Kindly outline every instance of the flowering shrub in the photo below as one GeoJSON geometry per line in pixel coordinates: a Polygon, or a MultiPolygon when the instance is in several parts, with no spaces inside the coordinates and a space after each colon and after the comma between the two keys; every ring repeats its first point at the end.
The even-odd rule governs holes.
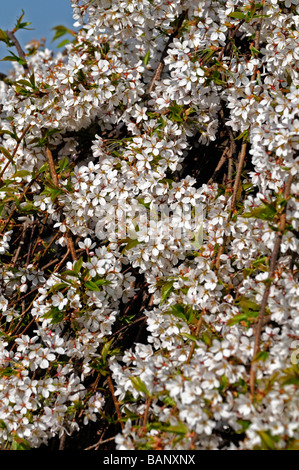
{"type": "Polygon", "coordinates": [[[299,225],[299,138],[299,1],[214,0],[71,0],[77,33],[57,26],[56,38],[68,31],[72,39],[57,56],[36,41],[22,49],[17,38],[18,30],[28,25],[21,16],[12,32],[0,30],[0,38],[11,51],[12,71],[0,81],[1,124],[0,193],[1,228],[0,305],[0,445],[2,449],[56,448],[127,449],[299,449],[298,363],[299,325],[298,241],[299,225]]]}

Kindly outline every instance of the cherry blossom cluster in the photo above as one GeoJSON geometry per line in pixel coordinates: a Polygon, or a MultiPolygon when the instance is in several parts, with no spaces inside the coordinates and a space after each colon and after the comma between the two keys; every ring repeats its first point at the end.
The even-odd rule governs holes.
{"type": "MultiPolygon", "coordinates": [[[[105,430],[111,417],[111,402],[115,404],[115,449],[232,449],[297,449],[299,440],[299,370],[296,357],[299,341],[299,283],[298,279],[299,187],[298,175],[299,159],[299,1],[207,0],[72,0],[74,25],[78,30],[60,54],[28,43],[24,60],[14,60],[11,72],[0,83],[0,208],[1,212],[0,265],[0,448],[38,448],[66,438],[68,445],[91,423],[105,430]],[[211,178],[204,179],[194,166],[210,151],[211,178]]],[[[7,42],[6,33],[0,30],[0,38],[7,42]]]]}

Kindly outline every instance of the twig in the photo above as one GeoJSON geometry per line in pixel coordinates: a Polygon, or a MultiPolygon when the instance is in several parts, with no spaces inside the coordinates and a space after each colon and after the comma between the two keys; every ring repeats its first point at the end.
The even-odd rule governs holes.
{"type": "Polygon", "coordinates": [[[108,375],[107,378],[109,389],[111,393],[115,408],[118,419],[119,422],[122,429],[124,428],[124,425],[122,421],[122,418],[119,406],[119,403],[117,399],[116,400],[115,392],[112,380],[110,375],[108,375]]]}
{"type": "Polygon", "coordinates": [[[5,31],[6,34],[13,43],[15,47],[17,50],[19,57],[25,62],[23,65],[24,70],[26,75],[28,75],[30,72],[29,68],[27,63],[26,56],[19,42],[14,33],[9,31],[5,31]]]}
{"type": "Polygon", "coordinates": [[[90,450],[95,449],[96,451],[98,447],[103,444],[115,440],[115,436],[108,438],[104,440],[99,440],[97,443],[90,446],[84,449],[85,450],[90,450]]]}
{"type": "Polygon", "coordinates": [[[23,224],[23,228],[20,242],[19,243],[16,251],[12,259],[10,264],[13,266],[14,266],[19,256],[21,250],[24,245],[26,230],[26,228],[23,224]]]}
{"type": "Polygon", "coordinates": [[[152,402],[152,401],[151,397],[148,397],[147,400],[146,406],[143,418],[143,426],[145,429],[147,424],[149,412],[150,406],[152,402]]]}
{"type": "MultiPolygon", "coordinates": [[[[271,284],[275,274],[276,265],[280,249],[281,243],[285,229],[286,223],[286,211],[287,205],[286,203],[280,216],[279,229],[277,233],[275,241],[274,246],[270,259],[270,263],[268,277],[268,282],[265,289],[262,300],[259,312],[255,333],[255,341],[253,355],[253,359],[251,363],[250,375],[249,380],[251,395],[253,398],[255,389],[256,364],[255,359],[260,349],[260,340],[267,303],[270,291],[271,284]]],[[[284,198],[288,201],[290,194],[290,190],[293,178],[294,176],[290,175],[285,185],[284,198]]]]}
{"type": "Polygon", "coordinates": [[[53,156],[51,151],[48,145],[46,147],[46,156],[48,161],[50,173],[53,184],[57,187],[58,187],[58,177],[56,172],[55,167],[53,156]]]}
{"type": "MultiPolygon", "coordinates": [[[[53,156],[51,151],[48,145],[46,147],[46,154],[49,166],[50,174],[54,185],[58,188],[59,186],[57,173],[55,167],[53,156]]],[[[77,259],[76,253],[70,230],[68,229],[66,233],[67,243],[68,249],[71,254],[73,261],[76,261],[77,259]]],[[[62,208],[61,205],[60,208],[62,208]]]]}
{"type": "Polygon", "coordinates": [[[31,252],[32,254],[33,240],[34,239],[33,237],[35,230],[36,227],[35,224],[31,227],[30,241],[29,242],[28,250],[26,258],[26,268],[30,262],[31,252]]]}
{"type": "Polygon", "coordinates": [[[235,209],[237,198],[238,193],[240,185],[242,169],[243,169],[245,158],[246,157],[247,143],[245,140],[242,144],[241,150],[239,155],[237,172],[233,188],[233,193],[232,197],[231,206],[230,218],[232,217],[235,210],[235,209]]]}
{"type": "MultiPolygon", "coordinates": [[[[32,127],[30,123],[22,132],[21,136],[18,138],[17,143],[11,156],[12,156],[12,160],[16,154],[16,153],[21,142],[30,128],[32,127]]],[[[0,176],[0,182],[4,180],[2,178],[4,173],[11,162],[9,159],[8,161],[2,170],[0,176]]]]}
{"type": "MultiPolygon", "coordinates": [[[[240,186],[241,176],[246,156],[248,142],[243,139],[241,150],[239,155],[238,162],[237,172],[234,183],[229,218],[230,221],[234,214],[236,206],[237,198],[240,186]]],[[[222,246],[219,249],[215,263],[216,269],[217,271],[220,266],[220,258],[223,253],[228,237],[224,234],[222,246]]],[[[254,44],[256,49],[259,50],[260,36],[261,27],[262,23],[262,19],[260,18],[256,25],[256,34],[254,44]]],[[[231,187],[232,171],[233,171],[232,162],[232,155],[229,161],[229,172],[228,176],[229,188],[231,187]]],[[[236,148],[233,136],[231,129],[229,129],[229,134],[231,142],[231,151],[235,152],[236,148]]],[[[258,68],[256,64],[251,79],[253,81],[255,80],[258,70],[258,68]]],[[[220,54],[218,60],[221,59],[225,49],[222,49],[222,54],[220,54]]],[[[239,28],[244,20],[237,24],[239,28]]],[[[238,28],[236,28],[234,34],[236,34],[238,28]]],[[[224,116],[222,107],[222,117],[224,116]]],[[[253,91],[253,85],[252,87],[252,93],[253,91]]]]}
{"type": "MultiPolygon", "coordinates": [[[[16,204],[8,217],[5,221],[4,225],[1,229],[0,234],[2,234],[8,225],[13,216],[16,211],[16,204]]],[[[25,195],[26,195],[30,188],[34,182],[36,178],[33,178],[28,184],[27,186],[18,199],[18,203],[20,203],[25,195]]]]}
{"type": "Polygon", "coordinates": [[[229,149],[226,147],[223,152],[215,170],[208,182],[208,185],[212,183],[215,178],[224,164],[226,162],[229,155],[229,149]]]}
{"type": "Polygon", "coordinates": [[[220,53],[218,57],[218,61],[221,62],[222,59],[224,54],[228,52],[231,47],[231,42],[234,38],[241,25],[243,24],[245,20],[243,18],[229,33],[228,40],[229,38],[230,42],[227,42],[221,49],[220,53]]]}
{"type": "MultiPolygon", "coordinates": [[[[239,191],[241,176],[242,171],[246,155],[247,142],[243,142],[239,156],[237,172],[233,188],[233,192],[230,212],[229,216],[228,221],[230,221],[234,213],[236,205],[237,200],[237,196],[239,191]]],[[[223,236],[223,242],[219,249],[215,262],[215,267],[218,272],[220,265],[220,258],[224,251],[228,237],[225,233],[223,236]]]]}
{"type": "Polygon", "coordinates": [[[68,257],[70,253],[70,252],[69,248],[68,248],[66,253],[62,259],[61,259],[60,263],[58,263],[53,271],[53,273],[58,272],[60,268],[66,260],[68,257]]]}
{"type": "Polygon", "coordinates": [[[59,444],[59,449],[57,450],[63,450],[65,449],[66,437],[66,433],[64,432],[60,439],[59,444]]]}
{"type": "MultiPolygon", "coordinates": [[[[203,321],[203,315],[204,315],[206,311],[204,308],[201,313],[196,327],[195,336],[198,337],[203,321]]],[[[195,342],[193,341],[186,363],[186,364],[190,364],[191,359],[195,349],[195,342]]]]}
{"type": "Polygon", "coordinates": [[[161,76],[164,66],[164,60],[167,54],[168,49],[173,40],[178,34],[181,27],[186,17],[188,10],[184,10],[179,17],[177,26],[176,28],[171,35],[170,35],[166,45],[163,51],[159,62],[149,87],[144,97],[148,97],[153,90],[155,86],[155,82],[160,80],[161,76]]]}
{"type": "Polygon", "coordinates": [[[77,260],[76,250],[75,249],[74,244],[70,230],[68,228],[66,236],[67,238],[67,244],[72,257],[72,260],[75,261],[77,260]]]}

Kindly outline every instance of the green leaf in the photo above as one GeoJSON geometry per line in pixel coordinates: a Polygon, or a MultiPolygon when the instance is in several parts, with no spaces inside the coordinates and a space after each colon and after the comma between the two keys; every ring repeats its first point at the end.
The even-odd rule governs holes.
{"type": "Polygon", "coordinates": [[[249,132],[247,129],[241,133],[235,138],[233,139],[235,140],[239,140],[243,139],[244,141],[248,141],[249,132]]]}
{"type": "Polygon", "coordinates": [[[57,324],[63,321],[65,316],[65,315],[64,311],[59,310],[58,307],[53,307],[43,315],[44,318],[49,319],[51,320],[51,324],[57,324]]]}
{"type": "Polygon", "coordinates": [[[230,326],[237,324],[243,321],[248,321],[248,315],[244,313],[242,314],[238,314],[236,315],[232,318],[228,320],[227,324],[230,326]]]}
{"type": "Polygon", "coordinates": [[[112,284],[110,283],[112,282],[106,279],[99,279],[95,281],[96,285],[99,286],[112,284]]]}
{"type": "Polygon", "coordinates": [[[227,16],[234,18],[240,19],[244,19],[245,18],[245,14],[244,13],[239,11],[234,11],[236,12],[232,12],[227,16]]]}
{"type": "Polygon", "coordinates": [[[68,166],[69,162],[68,158],[66,157],[64,158],[62,158],[58,163],[58,164],[60,171],[62,171],[68,166]]]}
{"type": "Polygon", "coordinates": [[[141,243],[142,242],[140,242],[136,239],[127,239],[125,240],[129,240],[125,247],[123,249],[121,253],[123,254],[126,251],[136,246],[141,243]]]}
{"type": "Polygon", "coordinates": [[[104,279],[100,279],[95,281],[88,280],[90,281],[85,281],[84,285],[88,290],[95,291],[99,291],[103,290],[99,287],[103,285],[108,285],[112,282],[111,281],[104,279]]]}
{"type": "Polygon", "coordinates": [[[9,38],[5,32],[1,28],[0,30],[0,41],[1,41],[5,42],[9,47],[11,44],[11,42],[9,38]]]}
{"type": "Polygon", "coordinates": [[[70,284],[67,284],[63,282],[59,283],[58,283],[51,287],[49,290],[50,293],[55,292],[56,292],[63,289],[70,286],[68,285],[70,284]]]}
{"type": "Polygon", "coordinates": [[[17,62],[21,65],[26,65],[27,63],[28,62],[24,59],[20,57],[19,57],[11,51],[8,51],[13,55],[9,56],[5,56],[1,61],[15,61],[17,62]]]}
{"type": "Polygon", "coordinates": [[[171,310],[166,313],[169,313],[175,316],[184,320],[186,320],[185,309],[185,307],[184,306],[180,304],[178,304],[171,306],[171,310]]]}
{"type": "Polygon", "coordinates": [[[146,203],[144,202],[144,198],[139,198],[138,200],[139,204],[143,205],[146,209],[150,209],[150,203],[146,203]]]}
{"type": "Polygon", "coordinates": [[[236,302],[236,304],[240,307],[241,311],[246,313],[250,313],[254,312],[259,311],[259,305],[255,302],[251,300],[245,296],[241,296],[236,302]]]}
{"type": "Polygon", "coordinates": [[[174,280],[166,282],[162,287],[161,294],[161,300],[160,305],[162,305],[169,296],[173,290],[174,289],[173,286],[174,280]]]}
{"type": "Polygon", "coordinates": [[[12,156],[8,150],[1,146],[0,145],[0,150],[5,156],[12,164],[14,167],[15,169],[16,167],[16,166],[13,160],[12,156]]]}
{"type": "Polygon", "coordinates": [[[0,421],[0,428],[3,429],[7,429],[7,427],[5,423],[1,418],[0,421]]]}
{"type": "Polygon", "coordinates": [[[276,443],[279,438],[279,437],[276,436],[275,438],[272,436],[270,432],[266,431],[257,431],[257,434],[260,436],[263,448],[266,450],[275,450],[276,448],[276,443]]]}
{"type": "Polygon", "coordinates": [[[14,83],[30,87],[31,89],[32,87],[32,85],[30,81],[23,79],[21,79],[16,82],[14,83]]]}
{"type": "Polygon", "coordinates": [[[267,351],[259,351],[253,359],[252,362],[256,362],[262,360],[260,361],[265,361],[268,357],[269,356],[269,352],[267,351]]]}
{"type": "Polygon", "coordinates": [[[294,385],[299,386],[299,371],[298,364],[293,364],[292,367],[288,368],[285,370],[284,371],[285,375],[282,378],[282,384],[285,385],[294,385]]]}
{"type": "Polygon", "coordinates": [[[66,276],[70,276],[78,278],[79,277],[78,274],[79,273],[77,273],[73,270],[66,270],[62,272],[60,276],[62,277],[66,276]]]}
{"type": "Polygon", "coordinates": [[[30,172],[26,170],[18,170],[20,171],[16,171],[12,176],[12,178],[21,177],[27,176],[32,174],[30,173],[32,172],[30,172]]]}
{"type": "Polygon", "coordinates": [[[9,366],[7,367],[0,368],[0,377],[8,377],[13,375],[17,375],[18,371],[9,366]]]}
{"type": "Polygon", "coordinates": [[[62,25],[59,25],[52,28],[52,30],[56,32],[52,40],[52,42],[66,34],[70,34],[72,35],[76,34],[70,29],[62,25]]]}
{"type": "Polygon", "coordinates": [[[2,129],[0,131],[0,135],[6,134],[9,135],[16,140],[17,140],[17,136],[16,133],[2,129]]]}
{"type": "Polygon", "coordinates": [[[90,280],[88,282],[87,280],[84,284],[87,289],[93,291],[101,291],[100,287],[94,282],[90,280]]]}
{"type": "Polygon", "coordinates": [[[268,264],[268,257],[266,256],[262,256],[264,257],[259,258],[256,260],[252,262],[252,266],[255,267],[260,267],[260,265],[264,265],[265,263],[268,264]]]}
{"type": "Polygon", "coordinates": [[[181,336],[186,338],[192,341],[197,342],[198,340],[198,338],[190,334],[186,333],[181,333],[181,336]]]}
{"type": "Polygon", "coordinates": [[[49,165],[47,161],[46,163],[45,163],[39,168],[38,172],[39,174],[49,170],[49,165]]]}
{"type": "Polygon", "coordinates": [[[181,435],[186,435],[189,431],[187,427],[184,423],[180,423],[177,425],[172,425],[174,426],[168,425],[166,425],[159,422],[160,423],[151,423],[150,426],[151,429],[157,429],[162,431],[176,434],[181,435]]]}
{"type": "Polygon", "coordinates": [[[54,202],[57,198],[60,195],[64,193],[63,189],[57,188],[52,182],[48,180],[46,189],[44,190],[42,194],[44,194],[50,197],[52,202],[54,202]]]}
{"type": "Polygon", "coordinates": [[[228,320],[228,325],[232,325],[242,322],[240,321],[245,321],[248,325],[248,327],[250,323],[255,322],[257,317],[258,317],[259,313],[260,306],[256,303],[245,296],[241,296],[236,302],[236,306],[237,304],[240,309],[241,313],[236,315],[232,318],[228,320]]]}
{"type": "Polygon", "coordinates": [[[57,48],[61,48],[70,43],[71,42],[67,39],[66,39],[61,42],[59,44],[57,47],[57,48]]]}
{"type": "Polygon", "coordinates": [[[21,438],[18,436],[14,436],[14,438],[11,445],[11,450],[18,450],[22,451],[23,450],[30,450],[31,448],[29,444],[25,439],[21,438]]]}
{"type": "Polygon", "coordinates": [[[74,273],[78,275],[82,267],[83,263],[83,257],[80,257],[79,260],[78,260],[74,263],[74,267],[73,269],[74,273]]]}
{"type": "Polygon", "coordinates": [[[244,213],[241,217],[248,218],[254,218],[271,221],[276,216],[277,212],[276,206],[273,204],[264,202],[263,201],[262,206],[255,208],[250,212],[244,213]]]}
{"type": "Polygon", "coordinates": [[[212,344],[212,339],[209,333],[205,332],[203,332],[200,338],[209,348],[212,344]]]}
{"type": "Polygon", "coordinates": [[[165,427],[165,431],[168,432],[178,434],[186,435],[189,431],[187,427],[184,423],[180,423],[179,425],[174,426],[170,426],[166,428],[165,427]]]}
{"type": "Polygon", "coordinates": [[[253,46],[251,46],[250,49],[253,56],[254,57],[258,55],[259,54],[261,54],[261,52],[253,46]]]}
{"type": "Polygon", "coordinates": [[[16,31],[20,29],[24,29],[29,30],[33,28],[29,28],[25,27],[28,26],[32,23],[30,22],[22,22],[24,15],[24,10],[22,10],[22,14],[18,20],[17,18],[17,22],[14,29],[16,31]]]}
{"type": "Polygon", "coordinates": [[[162,399],[163,403],[173,408],[176,407],[176,402],[168,395],[163,398],[162,399]]]}
{"type": "Polygon", "coordinates": [[[103,362],[104,365],[106,365],[106,359],[111,346],[114,340],[114,338],[111,339],[111,340],[104,344],[103,349],[102,347],[101,355],[103,362]]]}
{"type": "Polygon", "coordinates": [[[148,63],[150,59],[150,52],[148,51],[145,55],[143,61],[145,66],[147,66],[148,63]]]}
{"type": "Polygon", "coordinates": [[[148,391],[146,386],[142,380],[138,377],[130,377],[130,379],[134,387],[137,391],[142,393],[146,395],[146,396],[150,396],[150,395],[149,391],[148,391]]]}
{"type": "Polygon", "coordinates": [[[29,78],[32,88],[36,88],[35,76],[34,71],[33,71],[29,78]]]}

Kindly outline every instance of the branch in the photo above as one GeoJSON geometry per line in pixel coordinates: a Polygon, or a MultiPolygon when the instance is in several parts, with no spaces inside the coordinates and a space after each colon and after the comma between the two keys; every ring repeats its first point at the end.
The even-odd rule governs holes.
{"type": "Polygon", "coordinates": [[[6,34],[13,43],[15,47],[17,50],[19,57],[25,62],[23,65],[24,70],[26,75],[28,75],[30,72],[29,68],[27,63],[26,56],[19,42],[14,33],[9,31],[5,31],[6,34]]]}
{"type": "Polygon", "coordinates": [[[231,218],[235,210],[237,200],[237,196],[239,191],[242,170],[243,168],[246,155],[247,146],[247,142],[245,140],[242,145],[241,150],[239,156],[237,172],[233,188],[233,192],[231,204],[231,209],[230,216],[231,218]]]}
{"type": "MultiPolygon", "coordinates": [[[[15,156],[20,144],[25,136],[26,134],[32,126],[30,123],[22,132],[21,136],[18,138],[17,143],[11,156],[11,157],[13,161],[14,156],[15,156]]],[[[4,173],[11,162],[9,159],[6,164],[2,170],[0,176],[0,184],[3,180],[3,177],[4,173]]]]}
{"type": "MultiPolygon", "coordinates": [[[[52,153],[48,145],[46,147],[46,154],[49,166],[50,173],[53,184],[57,187],[59,187],[58,180],[57,172],[56,171],[53,157],[52,153]]],[[[70,230],[68,228],[66,234],[68,250],[71,254],[73,261],[77,260],[77,258],[75,249],[70,230]]]]}
{"type": "Polygon", "coordinates": [[[168,49],[173,40],[177,36],[182,25],[186,17],[188,10],[184,10],[179,17],[177,26],[173,33],[170,35],[166,45],[163,51],[158,65],[150,85],[144,97],[148,97],[153,90],[155,86],[155,82],[160,80],[163,69],[165,64],[164,65],[164,60],[167,54],[168,49]]]}
{"type": "Polygon", "coordinates": [[[122,418],[119,406],[119,403],[115,395],[115,392],[112,380],[109,374],[107,377],[108,384],[113,400],[118,420],[122,429],[124,428],[124,425],[122,421],[122,418]]]}
{"type": "MultiPolygon", "coordinates": [[[[204,308],[201,313],[198,321],[196,326],[195,337],[198,337],[203,321],[203,316],[206,312],[206,310],[204,308]]],[[[186,364],[190,364],[191,359],[195,349],[195,341],[193,341],[189,354],[186,364]]]]}
{"type": "MultiPolygon", "coordinates": [[[[255,384],[256,367],[256,363],[254,360],[260,349],[260,338],[264,320],[264,316],[270,291],[271,283],[274,277],[277,262],[281,244],[286,225],[286,213],[287,205],[286,203],[280,216],[279,229],[277,233],[275,241],[274,246],[270,259],[270,264],[268,278],[268,283],[264,292],[261,304],[256,328],[255,335],[255,342],[254,346],[253,359],[251,363],[251,367],[249,381],[252,398],[254,396],[255,384]]],[[[284,197],[287,201],[290,196],[290,190],[293,178],[293,175],[289,175],[289,177],[285,185],[284,197]]]]}

